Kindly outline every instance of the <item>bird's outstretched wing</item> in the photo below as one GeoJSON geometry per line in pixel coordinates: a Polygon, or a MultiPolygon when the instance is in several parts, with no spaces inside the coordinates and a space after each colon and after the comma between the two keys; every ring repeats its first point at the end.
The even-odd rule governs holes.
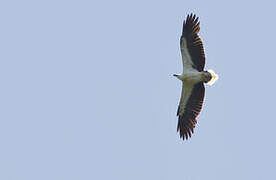
{"type": "Polygon", "coordinates": [[[180,133],[180,138],[187,139],[189,138],[194,131],[195,126],[197,122],[196,118],[200,112],[202,107],[203,102],[205,93],[205,88],[203,84],[204,83],[196,83],[198,84],[187,86],[183,85],[182,89],[182,93],[180,102],[177,113],[178,117],[178,122],[177,129],[180,133]]]}
{"type": "Polygon", "coordinates": [[[197,17],[193,14],[191,14],[187,16],[186,20],[184,20],[183,24],[183,28],[182,35],[180,40],[180,44],[183,63],[183,71],[184,71],[188,68],[193,68],[197,70],[198,71],[203,71],[205,64],[205,55],[203,45],[201,40],[198,34],[200,30],[200,22],[198,21],[198,17],[197,17]]]}

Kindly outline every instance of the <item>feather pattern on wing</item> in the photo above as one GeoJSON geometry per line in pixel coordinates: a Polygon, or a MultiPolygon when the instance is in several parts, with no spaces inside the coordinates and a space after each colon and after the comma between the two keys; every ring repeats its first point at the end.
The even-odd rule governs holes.
{"type": "Polygon", "coordinates": [[[200,30],[200,23],[194,14],[189,14],[183,24],[183,28],[182,35],[180,40],[180,44],[183,63],[183,71],[184,71],[188,68],[192,67],[194,68],[198,71],[203,71],[205,64],[205,55],[203,45],[201,40],[198,34],[200,30]]]}
{"type": "Polygon", "coordinates": [[[200,112],[202,107],[204,97],[205,93],[205,88],[202,82],[201,82],[192,86],[186,87],[183,85],[181,98],[177,113],[178,117],[178,122],[177,129],[180,133],[180,138],[187,139],[189,138],[194,131],[195,126],[197,122],[196,118],[200,112]]]}

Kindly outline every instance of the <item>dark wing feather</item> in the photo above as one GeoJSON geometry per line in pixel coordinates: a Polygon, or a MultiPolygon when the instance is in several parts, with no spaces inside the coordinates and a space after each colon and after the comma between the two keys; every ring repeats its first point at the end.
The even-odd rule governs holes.
{"type": "Polygon", "coordinates": [[[202,71],[203,71],[205,64],[205,55],[204,51],[203,44],[198,34],[200,30],[200,22],[198,21],[198,17],[197,17],[193,14],[191,14],[187,16],[186,21],[183,22],[183,30],[180,42],[180,46],[183,46],[183,41],[185,37],[187,44],[188,51],[190,55],[194,65],[194,68],[201,72],[202,71]]]}
{"type": "Polygon", "coordinates": [[[205,88],[203,84],[204,83],[197,83],[193,88],[191,95],[188,100],[186,104],[184,104],[185,108],[183,113],[179,113],[181,112],[179,111],[180,107],[178,107],[178,111],[177,114],[179,118],[178,120],[177,131],[181,132],[180,133],[180,138],[187,139],[189,138],[194,131],[195,126],[197,122],[196,118],[200,112],[201,111],[205,93],[205,88]]]}

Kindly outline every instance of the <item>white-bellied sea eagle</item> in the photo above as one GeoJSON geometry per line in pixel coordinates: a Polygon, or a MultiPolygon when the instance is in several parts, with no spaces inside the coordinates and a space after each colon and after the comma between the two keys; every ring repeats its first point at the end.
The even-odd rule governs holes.
{"type": "Polygon", "coordinates": [[[212,70],[204,71],[205,61],[205,55],[203,45],[201,40],[198,35],[200,28],[198,17],[193,14],[189,14],[183,24],[183,28],[182,35],[180,39],[180,45],[182,57],[183,67],[183,74],[179,75],[174,74],[178,79],[182,81],[182,90],[181,97],[177,112],[178,120],[177,130],[180,134],[180,138],[183,138],[183,140],[188,139],[194,131],[195,126],[197,122],[197,117],[201,110],[205,94],[205,90],[204,83],[211,85],[219,78],[212,70]]]}

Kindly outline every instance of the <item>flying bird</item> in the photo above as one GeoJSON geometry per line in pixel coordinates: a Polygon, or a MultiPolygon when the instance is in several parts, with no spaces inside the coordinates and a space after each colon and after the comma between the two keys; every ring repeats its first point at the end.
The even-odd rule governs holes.
{"type": "Polygon", "coordinates": [[[197,123],[197,117],[201,111],[204,98],[205,94],[205,88],[204,83],[211,85],[218,79],[218,75],[212,70],[204,71],[205,61],[205,55],[204,51],[203,44],[198,34],[200,30],[200,23],[198,19],[195,14],[189,14],[186,19],[183,23],[182,35],[180,39],[180,45],[182,57],[183,67],[183,73],[178,75],[174,74],[178,79],[182,81],[182,91],[180,101],[177,112],[178,120],[177,130],[180,134],[180,138],[187,139],[191,136],[197,123]]]}

